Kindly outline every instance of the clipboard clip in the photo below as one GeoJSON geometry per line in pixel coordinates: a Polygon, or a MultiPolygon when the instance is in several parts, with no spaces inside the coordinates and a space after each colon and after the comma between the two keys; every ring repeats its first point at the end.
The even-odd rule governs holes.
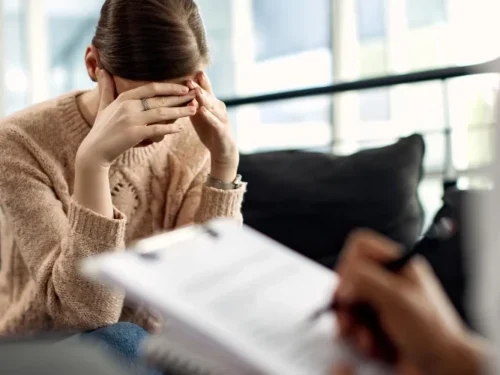
{"type": "Polygon", "coordinates": [[[214,239],[219,239],[221,235],[218,231],[208,224],[193,226],[175,230],[150,237],[136,242],[129,250],[134,252],[143,259],[154,260],[159,259],[161,251],[163,251],[175,245],[179,245],[180,243],[190,241],[201,236],[208,236],[214,239]]]}

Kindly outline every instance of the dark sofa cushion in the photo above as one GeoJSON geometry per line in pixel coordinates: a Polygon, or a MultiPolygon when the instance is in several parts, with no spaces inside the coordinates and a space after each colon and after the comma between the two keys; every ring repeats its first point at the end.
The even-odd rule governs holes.
{"type": "Polygon", "coordinates": [[[314,260],[328,266],[333,265],[346,237],[351,230],[361,227],[374,229],[405,245],[412,245],[421,233],[423,221],[423,211],[417,195],[417,188],[422,176],[422,164],[424,153],[424,141],[420,135],[413,135],[386,147],[362,151],[349,156],[335,156],[330,154],[296,151],[268,152],[241,156],[240,170],[249,187],[243,207],[244,220],[246,224],[314,260]]]}

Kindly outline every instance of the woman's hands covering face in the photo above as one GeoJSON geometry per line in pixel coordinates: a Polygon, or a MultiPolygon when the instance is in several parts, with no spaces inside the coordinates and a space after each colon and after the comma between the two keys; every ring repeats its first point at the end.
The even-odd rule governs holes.
{"type": "Polygon", "coordinates": [[[181,118],[186,118],[195,114],[197,109],[193,106],[184,106],[187,102],[192,101],[196,95],[195,91],[183,85],[168,83],[152,83],[124,92],[115,99],[115,85],[111,76],[105,70],[99,70],[97,75],[100,97],[100,101],[97,116],[90,132],[80,146],[76,160],[87,165],[109,167],[122,153],[144,141],[151,140],[160,140],[167,135],[179,133],[182,129],[182,124],[176,121],[181,118]],[[145,109],[142,99],[146,99],[149,108],[145,109]]]}
{"type": "Polygon", "coordinates": [[[99,70],[97,74],[100,100],[97,116],[90,132],[81,145],[78,152],[78,160],[87,164],[109,167],[120,155],[129,149],[145,142],[159,142],[167,135],[179,133],[182,129],[184,122],[176,120],[190,117],[195,130],[201,141],[211,153],[211,176],[225,182],[232,182],[236,175],[239,162],[239,153],[232,135],[225,104],[214,96],[211,84],[206,74],[200,73],[195,82],[191,80],[187,82],[187,86],[173,83],[150,83],[122,93],[115,99],[115,85],[111,76],[104,70],[99,70]],[[144,105],[143,99],[147,100],[147,109],[144,105]]]}
{"type": "Polygon", "coordinates": [[[197,107],[197,113],[190,118],[201,141],[211,153],[211,175],[216,178],[225,182],[232,182],[236,176],[239,162],[239,155],[237,147],[232,135],[231,128],[225,104],[214,95],[210,81],[205,73],[199,73],[197,82],[191,81],[188,82],[188,87],[195,91],[196,97],[195,101],[188,106],[191,107],[197,107]]]}

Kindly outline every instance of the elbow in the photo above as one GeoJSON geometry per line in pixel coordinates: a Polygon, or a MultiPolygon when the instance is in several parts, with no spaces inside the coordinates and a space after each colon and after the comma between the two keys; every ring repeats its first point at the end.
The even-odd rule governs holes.
{"type": "Polygon", "coordinates": [[[88,331],[114,324],[118,322],[120,318],[122,310],[124,297],[115,293],[106,293],[107,295],[92,294],[88,295],[92,289],[87,289],[87,293],[58,293],[52,287],[45,297],[46,305],[46,309],[55,329],[68,329],[82,331],[88,331]]]}
{"type": "Polygon", "coordinates": [[[125,294],[89,280],[81,274],[74,259],[66,259],[64,249],[62,255],[57,252],[53,252],[43,265],[35,273],[37,292],[41,307],[47,315],[54,328],[60,330],[75,330],[86,331],[116,323],[120,320],[125,294]]]}

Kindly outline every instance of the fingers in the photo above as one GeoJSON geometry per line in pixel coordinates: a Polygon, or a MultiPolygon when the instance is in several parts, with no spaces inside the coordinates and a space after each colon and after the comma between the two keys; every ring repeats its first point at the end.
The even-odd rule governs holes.
{"type": "Polygon", "coordinates": [[[384,269],[383,264],[388,261],[399,258],[401,252],[398,244],[370,230],[363,229],[355,231],[351,234],[346,242],[337,270],[342,279],[335,293],[335,298],[340,302],[348,305],[359,302],[368,302],[376,308],[387,303],[392,303],[392,299],[397,298],[399,289],[404,288],[406,279],[400,275],[394,274],[384,269]]]}
{"type": "Polygon", "coordinates": [[[115,85],[113,80],[109,73],[102,69],[98,69],[97,76],[100,95],[99,111],[101,111],[108,107],[115,99],[115,85]]]}
{"type": "Polygon", "coordinates": [[[133,133],[134,138],[137,144],[144,140],[153,139],[159,139],[167,135],[177,134],[182,131],[182,126],[178,124],[171,124],[167,125],[159,125],[139,126],[134,128],[133,133]]]}
{"type": "Polygon", "coordinates": [[[169,107],[175,107],[185,105],[187,105],[196,98],[196,91],[190,91],[187,95],[179,96],[169,96],[157,97],[148,99],[149,105],[150,103],[150,108],[169,107]]]}
{"type": "Polygon", "coordinates": [[[205,73],[203,78],[200,80],[205,82],[205,87],[200,86],[196,82],[192,81],[188,81],[187,86],[196,91],[196,102],[199,107],[205,107],[213,114],[223,123],[227,123],[228,119],[226,107],[224,103],[216,98],[213,93],[211,85],[205,73]]]}
{"type": "Polygon", "coordinates": [[[228,122],[228,117],[226,108],[225,104],[221,101],[203,91],[197,92],[196,100],[200,107],[205,107],[221,121],[221,122],[226,123],[228,122]]]}
{"type": "Polygon", "coordinates": [[[337,272],[342,275],[343,271],[347,263],[363,261],[369,261],[377,263],[381,265],[387,262],[398,258],[401,254],[400,245],[377,233],[368,229],[359,229],[352,232],[349,236],[342,251],[340,259],[336,269],[337,272]]]}
{"type": "Polygon", "coordinates": [[[193,116],[196,112],[196,108],[192,106],[185,107],[177,107],[171,108],[163,107],[157,108],[142,112],[138,115],[140,124],[153,124],[162,123],[166,121],[170,121],[179,119],[185,117],[193,116]]]}
{"type": "Polygon", "coordinates": [[[215,109],[216,99],[213,95],[213,94],[209,92],[195,82],[194,81],[190,81],[189,80],[188,85],[191,89],[195,91],[196,95],[196,98],[200,106],[204,106],[210,109],[211,110],[215,109]]]}
{"type": "Polygon", "coordinates": [[[189,103],[188,106],[191,106],[197,109],[199,108],[199,104],[197,100],[195,99],[189,103]]]}
{"type": "Polygon", "coordinates": [[[204,91],[199,87],[195,89],[196,94],[196,98],[200,105],[200,106],[204,106],[211,110],[215,109],[215,107],[214,98],[210,96],[204,91]]]}
{"type": "Polygon", "coordinates": [[[118,98],[123,101],[128,100],[139,100],[145,98],[149,98],[165,96],[180,96],[187,95],[190,91],[187,86],[171,83],[163,83],[153,82],[128,91],[123,93],[118,98]]]}
{"type": "Polygon", "coordinates": [[[349,305],[360,302],[365,302],[371,305],[377,311],[382,311],[385,307],[400,304],[403,291],[406,285],[403,278],[388,271],[372,262],[360,262],[356,263],[351,263],[346,267],[342,281],[337,290],[335,297],[339,303],[349,305]]]}
{"type": "Polygon", "coordinates": [[[200,72],[198,76],[198,79],[201,87],[210,94],[214,94],[211,82],[210,81],[207,74],[203,72],[200,72]]]}
{"type": "MultiPolygon", "coordinates": [[[[382,266],[385,263],[397,259],[402,255],[401,246],[395,242],[380,234],[367,229],[359,229],[351,233],[343,249],[341,258],[337,267],[337,272],[341,274],[345,268],[347,263],[354,262],[370,261],[378,264],[382,266]]],[[[423,258],[416,258],[404,268],[401,272],[407,278],[417,282],[420,280],[426,280],[434,276],[434,274],[429,264],[423,258]]]]}
{"type": "MultiPolygon", "coordinates": [[[[194,100],[196,96],[196,92],[192,89],[188,94],[184,95],[172,96],[163,96],[150,98],[146,98],[148,105],[150,109],[154,109],[164,107],[179,107],[183,105],[187,105],[194,100]]],[[[141,100],[130,100],[131,104],[135,111],[139,112],[144,111],[144,106],[141,100]]]]}
{"type": "Polygon", "coordinates": [[[222,133],[225,129],[225,125],[210,111],[205,107],[203,107],[203,106],[199,108],[198,112],[203,119],[207,123],[214,128],[217,132],[222,133]]]}
{"type": "Polygon", "coordinates": [[[370,259],[379,262],[384,262],[396,259],[401,255],[401,248],[399,244],[376,232],[368,229],[359,229],[352,232],[349,236],[346,243],[345,248],[347,255],[357,259],[358,257],[370,259]]]}
{"type": "Polygon", "coordinates": [[[439,282],[430,264],[422,257],[416,257],[404,270],[405,274],[413,281],[420,285],[424,285],[430,281],[439,284],[439,282]]]}

